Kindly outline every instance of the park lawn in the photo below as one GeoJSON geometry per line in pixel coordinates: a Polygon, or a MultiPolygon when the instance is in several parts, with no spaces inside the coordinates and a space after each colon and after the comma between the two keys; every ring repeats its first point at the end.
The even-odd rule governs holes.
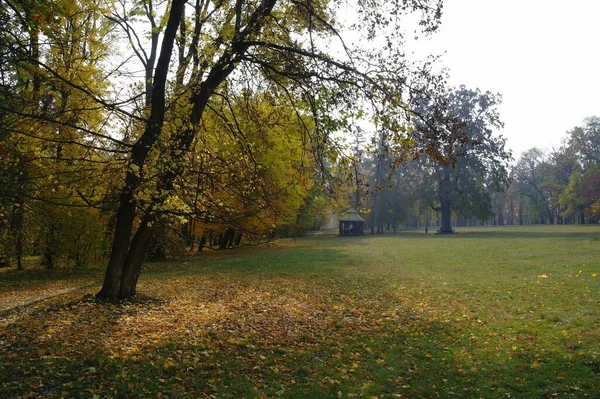
{"type": "MultiPolygon", "coordinates": [[[[139,299],[122,303],[97,303],[90,295],[98,290],[102,269],[92,269],[65,276],[65,271],[45,272],[42,284],[50,284],[54,272],[59,287],[72,280],[84,287],[37,304],[34,309],[0,312],[0,316],[0,388],[3,397],[39,397],[306,398],[415,398],[419,397],[504,398],[598,397],[600,378],[600,226],[522,226],[516,227],[458,229],[458,235],[441,236],[414,231],[363,237],[339,237],[326,233],[300,239],[279,241],[276,246],[212,252],[183,260],[149,264],[139,283],[139,299]]],[[[0,296],[19,295],[35,287],[29,271],[22,275],[30,282],[19,285],[18,271],[5,271],[0,274],[0,296]]]]}

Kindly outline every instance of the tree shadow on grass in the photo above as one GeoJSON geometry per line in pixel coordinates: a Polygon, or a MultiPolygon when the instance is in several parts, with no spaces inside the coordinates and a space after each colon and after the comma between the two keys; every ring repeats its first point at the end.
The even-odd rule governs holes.
{"type": "Polygon", "coordinates": [[[422,303],[423,298],[378,281],[323,277],[306,278],[299,274],[253,279],[227,273],[182,274],[169,280],[147,281],[142,290],[153,297],[119,304],[98,303],[91,299],[73,303],[66,307],[27,317],[0,330],[0,386],[6,397],[189,397],[249,398],[253,397],[318,398],[358,397],[504,397],[508,394],[523,397],[542,397],[577,386],[579,395],[594,393],[593,381],[600,370],[591,353],[573,358],[559,369],[560,358],[547,354],[541,359],[532,351],[515,356],[509,346],[507,353],[485,352],[479,350],[485,343],[477,321],[456,318],[452,310],[441,312],[422,303]],[[574,371],[587,370],[575,376],[574,371]]]}
{"type": "MultiPolygon", "coordinates": [[[[281,279],[257,286],[224,279],[217,282],[214,292],[204,287],[180,287],[180,292],[190,291],[184,297],[163,302],[146,301],[118,304],[107,304],[85,301],[8,326],[1,334],[3,362],[0,382],[3,392],[10,396],[56,397],[60,396],[77,397],[145,397],[161,395],[183,397],[200,397],[212,395],[219,397],[336,397],[339,390],[357,392],[367,390],[366,381],[377,381],[375,375],[383,366],[388,351],[411,347],[395,323],[407,324],[400,310],[381,316],[373,301],[343,301],[328,282],[316,289],[305,280],[281,279]]],[[[347,287],[344,292],[351,299],[366,287],[347,287]]],[[[395,373],[410,368],[410,363],[392,366],[395,373]]]]}
{"type": "Polygon", "coordinates": [[[396,281],[347,274],[348,266],[360,263],[345,250],[357,241],[331,240],[324,247],[304,246],[251,251],[247,254],[227,253],[156,266],[140,279],[139,292],[146,296],[138,301],[111,304],[85,300],[29,315],[0,328],[0,389],[5,397],[159,397],[283,397],[287,398],[322,397],[507,397],[544,397],[558,393],[567,396],[592,396],[596,392],[599,367],[596,352],[578,354],[582,347],[557,348],[556,353],[527,342],[514,345],[512,332],[485,327],[478,318],[463,317],[461,308],[448,299],[443,306],[427,306],[428,292],[411,289],[410,284],[394,285],[396,281]]]}
{"type": "Polygon", "coordinates": [[[347,265],[352,259],[343,247],[328,246],[319,248],[309,246],[273,248],[258,248],[252,251],[241,253],[234,251],[229,251],[213,255],[205,256],[201,255],[188,258],[182,262],[151,265],[150,271],[142,273],[147,277],[152,278],[170,274],[180,276],[204,275],[215,273],[228,273],[248,275],[283,274],[287,275],[302,274],[327,274],[347,265]]]}

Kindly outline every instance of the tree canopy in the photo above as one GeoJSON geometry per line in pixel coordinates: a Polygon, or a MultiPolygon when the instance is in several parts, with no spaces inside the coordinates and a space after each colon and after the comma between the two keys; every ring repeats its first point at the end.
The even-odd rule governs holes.
{"type": "MultiPolygon", "coordinates": [[[[23,100],[3,103],[2,113],[15,123],[4,123],[3,146],[26,146],[41,155],[34,161],[15,160],[13,168],[25,170],[28,184],[10,183],[21,188],[23,201],[7,200],[5,207],[15,207],[13,229],[19,232],[20,208],[31,212],[36,207],[49,218],[40,234],[52,249],[56,247],[48,237],[60,238],[61,226],[50,227],[66,207],[79,206],[97,220],[103,215],[104,235],[111,246],[105,283],[98,297],[123,298],[135,295],[137,280],[154,231],[168,218],[195,224],[194,230],[236,229],[256,233],[293,221],[311,197],[313,181],[326,178],[341,156],[335,137],[357,119],[367,119],[380,129],[394,132],[397,144],[409,139],[404,130],[412,92],[430,90],[437,80],[425,65],[411,63],[403,53],[404,29],[415,21],[407,16],[415,13],[421,33],[435,32],[441,16],[441,1],[396,0],[387,2],[355,1],[348,2],[265,0],[209,1],[75,1],[47,0],[16,2],[5,0],[1,4],[2,19],[9,21],[2,29],[3,97],[23,100]]],[[[57,255],[48,251],[46,258],[50,266],[57,255]]],[[[14,153],[22,155],[28,152],[18,148],[14,153]]],[[[5,179],[16,174],[7,171],[5,179]]]]}

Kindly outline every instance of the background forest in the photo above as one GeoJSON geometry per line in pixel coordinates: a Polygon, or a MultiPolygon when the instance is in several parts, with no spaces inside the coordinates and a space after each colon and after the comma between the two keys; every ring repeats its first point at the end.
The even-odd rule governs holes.
{"type": "Polygon", "coordinates": [[[534,148],[513,159],[498,131],[503,125],[497,111],[501,95],[464,87],[452,88],[430,71],[434,58],[418,63],[407,60],[402,52],[404,16],[413,13],[419,17],[418,34],[427,35],[438,29],[441,2],[392,1],[379,5],[366,1],[352,2],[351,22],[343,26],[336,17],[349,2],[303,1],[132,1],[0,0],[0,265],[22,268],[24,257],[35,256],[44,267],[109,262],[109,270],[132,283],[114,282],[101,296],[132,296],[143,258],[158,259],[193,251],[255,244],[280,236],[293,236],[332,225],[331,217],[354,205],[366,216],[372,233],[400,227],[440,226],[441,232],[452,232],[452,225],[586,223],[596,222],[600,212],[600,119],[592,116],[566,134],[563,147],[546,151],[534,148]],[[343,39],[342,31],[351,38],[363,38],[368,45],[353,47],[343,39]]]}

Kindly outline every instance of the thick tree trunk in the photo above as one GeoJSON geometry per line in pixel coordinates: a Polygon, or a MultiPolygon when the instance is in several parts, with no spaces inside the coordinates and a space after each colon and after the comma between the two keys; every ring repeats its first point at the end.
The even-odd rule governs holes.
{"type": "Polygon", "coordinates": [[[221,238],[219,245],[219,249],[225,249],[229,248],[231,243],[233,242],[235,230],[231,229],[232,228],[228,228],[222,233],[221,238]]]}
{"type": "Polygon", "coordinates": [[[451,212],[450,199],[449,195],[442,195],[440,200],[441,202],[441,226],[439,232],[442,234],[454,233],[451,226],[451,212]]]}
{"type": "Polygon", "coordinates": [[[198,247],[198,252],[202,252],[205,246],[207,241],[206,236],[203,235],[200,240],[198,247]]]}
{"type": "Polygon", "coordinates": [[[129,248],[129,243],[135,215],[135,204],[132,193],[127,191],[122,194],[121,204],[116,216],[116,227],[111,251],[102,289],[97,295],[98,298],[105,299],[120,299],[121,284],[125,262],[129,248]]]}
{"type": "Polygon", "coordinates": [[[234,243],[235,246],[239,246],[241,242],[243,235],[243,233],[242,232],[238,232],[236,235],[234,243]]]}
{"type": "Polygon", "coordinates": [[[451,225],[451,202],[450,198],[452,189],[451,187],[450,174],[449,166],[444,167],[444,175],[443,179],[440,184],[441,185],[440,200],[441,222],[441,226],[439,232],[441,234],[449,234],[453,232],[451,225]]]}
{"type": "MultiPolygon", "coordinates": [[[[152,92],[151,111],[144,133],[134,145],[132,149],[124,187],[116,217],[116,225],[112,248],[103,286],[97,297],[103,299],[120,299],[129,297],[131,292],[135,293],[135,287],[131,288],[131,280],[138,281],[136,276],[134,280],[129,276],[126,288],[122,290],[122,286],[126,264],[126,259],[137,259],[136,254],[128,255],[130,248],[130,240],[136,213],[136,205],[135,194],[141,183],[140,176],[148,154],[161,133],[165,115],[165,92],[167,76],[176,33],[185,4],[185,0],[174,0],[171,9],[154,78],[154,84],[152,92]],[[122,292],[128,294],[123,297],[122,292]]],[[[143,248],[146,243],[139,243],[133,248],[134,252],[143,248]]],[[[150,234],[140,234],[139,240],[148,238],[150,234]]],[[[132,272],[128,268],[128,273],[132,272]]]]}
{"type": "Polygon", "coordinates": [[[136,294],[137,283],[141,272],[145,254],[147,252],[150,242],[150,238],[152,234],[151,217],[147,216],[142,222],[131,242],[125,263],[120,291],[120,298],[127,298],[135,296],[136,294]]]}
{"type": "MultiPolygon", "coordinates": [[[[126,179],[126,185],[117,216],[117,230],[103,288],[97,295],[99,298],[118,299],[125,298],[135,295],[137,281],[141,272],[141,266],[151,232],[150,223],[141,225],[130,244],[130,236],[132,231],[136,205],[135,192],[142,185],[139,177],[149,152],[153,147],[162,130],[165,114],[165,94],[166,80],[177,29],[181,20],[186,0],[173,0],[160,54],[155,71],[150,114],[144,133],[132,148],[130,162],[126,179]]],[[[192,145],[197,127],[200,123],[205,107],[216,89],[232,72],[250,46],[245,39],[255,33],[259,32],[277,0],[263,0],[253,12],[243,29],[235,32],[231,46],[221,55],[191,99],[192,107],[189,116],[190,127],[181,130],[171,137],[161,160],[167,163],[158,177],[157,188],[163,193],[150,201],[150,208],[163,202],[173,190],[174,179],[184,170],[183,158],[192,145]]],[[[145,214],[152,219],[150,211],[145,214]]],[[[241,13],[241,9],[236,10],[241,13]]]]}

